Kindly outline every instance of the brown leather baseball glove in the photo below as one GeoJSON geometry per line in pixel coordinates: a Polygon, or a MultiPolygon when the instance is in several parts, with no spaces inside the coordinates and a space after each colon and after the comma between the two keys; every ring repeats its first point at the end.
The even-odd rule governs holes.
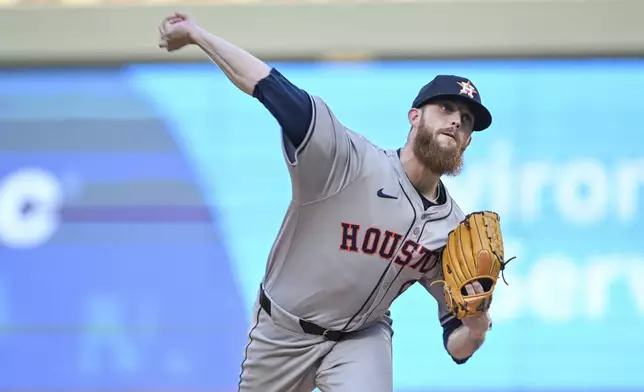
{"type": "Polygon", "coordinates": [[[469,214],[454,230],[449,233],[446,245],[442,253],[442,262],[443,280],[434,283],[442,282],[447,308],[459,319],[477,316],[487,311],[490,306],[498,277],[503,271],[507,263],[512,260],[504,261],[504,251],[499,214],[489,211],[480,211],[469,214]],[[469,294],[464,286],[476,281],[483,287],[483,293],[469,294]]]}

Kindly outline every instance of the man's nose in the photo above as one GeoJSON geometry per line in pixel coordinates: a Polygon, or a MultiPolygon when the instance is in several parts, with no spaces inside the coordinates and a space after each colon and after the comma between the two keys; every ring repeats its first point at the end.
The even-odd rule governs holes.
{"type": "Polygon", "coordinates": [[[456,128],[460,128],[461,122],[461,115],[459,111],[455,111],[457,112],[452,113],[449,120],[450,120],[450,124],[456,128]]]}

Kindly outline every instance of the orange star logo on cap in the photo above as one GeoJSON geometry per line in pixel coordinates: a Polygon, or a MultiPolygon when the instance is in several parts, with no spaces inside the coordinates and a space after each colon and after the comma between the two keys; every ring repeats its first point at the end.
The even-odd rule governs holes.
{"type": "Polygon", "coordinates": [[[477,92],[473,85],[472,87],[470,80],[466,82],[468,83],[462,82],[457,82],[457,84],[461,87],[460,94],[464,94],[469,96],[472,99],[477,92]]]}

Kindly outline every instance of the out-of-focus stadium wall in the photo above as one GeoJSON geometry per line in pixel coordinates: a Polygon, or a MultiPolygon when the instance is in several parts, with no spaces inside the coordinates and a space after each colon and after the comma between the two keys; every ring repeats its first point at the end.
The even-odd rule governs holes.
{"type": "Polygon", "coordinates": [[[322,1],[280,2],[243,0],[215,1],[209,4],[193,4],[160,0],[62,0],[54,4],[25,0],[0,0],[5,5],[0,10],[0,62],[5,63],[35,63],[122,62],[200,60],[204,57],[196,50],[189,50],[170,56],[157,48],[157,26],[162,17],[177,10],[195,16],[203,25],[265,59],[392,58],[462,58],[488,57],[629,56],[644,54],[644,2],[640,0],[478,0],[371,1],[322,1]]]}

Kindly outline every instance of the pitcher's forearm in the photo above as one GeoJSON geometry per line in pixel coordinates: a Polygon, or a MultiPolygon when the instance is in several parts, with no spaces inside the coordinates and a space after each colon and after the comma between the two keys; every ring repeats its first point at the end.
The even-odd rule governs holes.
{"type": "Polygon", "coordinates": [[[483,344],[485,340],[485,333],[473,333],[467,326],[463,325],[452,332],[448,339],[447,349],[452,356],[457,359],[464,359],[474,354],[483,344]]]}
{"type": "Polygon", "coordinates": [[[255,85],[269,74],[270,68],[267,64],[244,50],[221,38],[201,28],[194,31],[191,35],[192,41],[204,51],[213,62],[218,65],[235,86],[247,94],[252,95],[255,85]]]}

